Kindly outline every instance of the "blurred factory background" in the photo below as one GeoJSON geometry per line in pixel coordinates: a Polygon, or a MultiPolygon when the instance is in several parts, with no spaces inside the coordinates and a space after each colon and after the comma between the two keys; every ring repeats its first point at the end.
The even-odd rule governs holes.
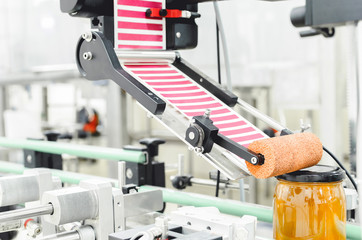
{"type": "MultiPolygon", "coordinates": [[[[89,29],[89,19],[73,19],[59,11],[59,1],[49,0],[0,0],[0,20],[2,27],[0,34],[0,135],[14,138],[42,138],[45,131],[52,130],[61,133],[64,138],[57,141],[121,148],[125,145],[137,145],[140,138],[155,137],[166,140],[167,144],[161,145],[158,159],[166,164],[167,176],[174,175],[177,171],[180,154],[185,158],[185,173],[205,179],[214,168],[188,150],[184,144],[146,114],[131,97],[124,92],[112,81],[104,80],[92,82],[81,78],[75,64],[75,46],[81,34],[89,29]],[[84,119],[89,120],[86,132],[84,119]]],[[[355,173],[355,142],[349,141],[353,138],[355,117],[353,110],[353,94],[347,94],[352,86],[348,85],[349,79],[355,78],[354,58],[357,54],[353,41],[359,33],[352,24],[338,29],[334,38],[327,39],[322,37],[300,38],[297,29],[292,26],[289,15],[293,8],[305,4],[302,0],[275,2],[246,0],[219,2],[229,50],[233,91],[241,98],[293,130],[310,125],[313,132],[320,137],[324,145],[331,149],[355,173]]],[[[212,2],[199,5],[199,12],[202,16],[197,22],[199,26],[199,45],[195,49],[181,51],[182,57],[213,78],[217,79],[217,61],[215,16],[212,2]]],[[[106,161],[78,161],[79,166],[74,166],[73,161],[64,168],[98,175],[113,177],[117,174],[114,164],[106,161]]],[[[275,180],[257,180],[249,178],[251,193],[247,193],[247,201],[271,205],[272,191],[270,187],[275,180]]],[[[22,162],[22,151],[2,149],[2,160],[22,162]]],[[[195,186],[186,190],[214,195],[214,187],[195,186]]],[[[238,199],[239,193],[228,188],[223,197],[238,199]]],[[[248,119],[263,130],[265,125],[246,114],[248,119]]],[[[222,84],[226,84],[225,67],[222,60],[222,84]]],[[[326,160],[330,165],[332,160],[326,160]]]]}

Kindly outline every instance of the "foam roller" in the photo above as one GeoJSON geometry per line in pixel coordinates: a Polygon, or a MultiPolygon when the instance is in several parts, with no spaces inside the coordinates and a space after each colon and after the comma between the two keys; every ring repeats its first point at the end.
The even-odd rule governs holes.
{"type": "Polygon", "coordinates": [[[254,177],[263,179],[292,172],[315,165],[321,160],[323,153],[323,147],[321,142],[317,136],[311,133],[299,133],[295,134],[272,138],[255,141],[248,146],[248,149],[258,154],[263,154],[265,161],[263,165],[253,165],[248,162],[246,163],[249,170],[254,177]]]}

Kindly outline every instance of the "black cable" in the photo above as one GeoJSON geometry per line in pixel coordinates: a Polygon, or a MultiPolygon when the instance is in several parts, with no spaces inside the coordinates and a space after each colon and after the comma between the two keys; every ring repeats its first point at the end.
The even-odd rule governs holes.
{"type": "Polygon", "coordinates": [[[219,28],[217,21],[216,23],[216,36],[217,50],[216,48],[217,52],[217,61],[218,77],[218,83],[221,84],[221,69],[220,52],[220,45],[219,28]]]}
{"type": "MultiPolygon", "coordinates": [[[[216,22],[216,43],[217,49],[216,47],[217,53],[217,61],[218,79],[218,83],[221,84],[221,74],[220,51],[220,44],[219,31],[219,27],[217,21],[216,22]]],[[[220,172],[218,169],[217,174],[216,191],[215,196],[218,197],[219,195],[220,176],[220,172]]]]}
{"type": "Polygon", "coordinates": [[[216,187],[216,191],[215,196],[218,197],[219,196],[219,192],[220,178],[220,171],[217,171],[217,178],[216,187]]]}
{"type": "Polygon", "coordinates": [[[323,146],[323,150],[332,157],[339,166],[341,168],[344,170],[347,176],[358,193],[357,183],[356,185],[356,183],[350,174],[340,161],[327,149],[323,146]]]}

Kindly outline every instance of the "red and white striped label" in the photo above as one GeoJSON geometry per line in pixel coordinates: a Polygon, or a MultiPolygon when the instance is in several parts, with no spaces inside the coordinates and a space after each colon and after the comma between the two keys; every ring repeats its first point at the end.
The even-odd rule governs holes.
{"type": "Polygon", "coordinates": [[[121,49],[140,50],[166,50],[166,41],[165,37],[166,31],[165,18],[150,18],[146,17],[146,10],[150,8],[165,8],[165,0],[114,0],[115,32],[115,48],[121,49]]]}
{"type": "Polygon", "coordinates": [[[129,73],[153,91],[166,102],[179,110],[179,113],[190,119],[194,116],[203,115],[206,109],[211,109],[211,114],[210,118],[213,120],[215,126],[219,127],[219,132],[230,139],[246,147],[252,142],[256,140],[262,139],[267,137],[264,133],[241,116],[183,73],[174,66],[170,64],[123,64],[122,67],[129,73]]]}

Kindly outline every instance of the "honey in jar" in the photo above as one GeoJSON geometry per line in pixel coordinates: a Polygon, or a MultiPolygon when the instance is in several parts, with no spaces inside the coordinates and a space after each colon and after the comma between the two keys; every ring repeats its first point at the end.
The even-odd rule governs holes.
{"type": "Polygon", "coordinates": [[[345,177],[345,172],[339,168],[335,167],[320,165],[319,165],[283,175],[277,177],[278,183],[275,190],[273,208],[273,229],[274,239],[281,240],[337,240],[346,239],[346,202],[342,182],[345,177]]]}

